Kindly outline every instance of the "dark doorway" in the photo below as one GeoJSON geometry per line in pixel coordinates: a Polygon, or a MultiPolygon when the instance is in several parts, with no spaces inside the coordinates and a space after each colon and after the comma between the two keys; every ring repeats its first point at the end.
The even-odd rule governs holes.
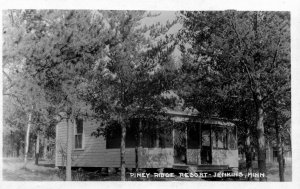
{"type": "Polygon", "coordinates": [[[186,152],[187,154],[186,148],[187,150],[186,130],[186,125],[182,123],[177,123],[174,129],[174,163],[177,164],[185,164],[187,163],[187,159],[186,152]]]}
{"type": "Polygon", "coordinates": [[[211,127],[208,125],[204,125],[206,126],[202,126],[201,137],[201,164],[212,164],[212,159],[211,140],[211,127]]]}

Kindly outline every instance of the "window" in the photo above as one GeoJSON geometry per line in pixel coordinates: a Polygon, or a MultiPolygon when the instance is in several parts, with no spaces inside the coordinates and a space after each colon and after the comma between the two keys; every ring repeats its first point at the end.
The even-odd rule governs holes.
{"type": "Polygon", "coordinates": [[[76,119],[75,137],[75,149],[82,149],[83,147],[83,120],[81,119],[76,119]]]}
{"type": "Polygon", "coordinates": [[[228,147],[228,142],[227,137],[228,139],[227,129],[222,127],[213,127],[212,138],[213,144],[213,148],[220,149],[227,149],[228,147]]]}

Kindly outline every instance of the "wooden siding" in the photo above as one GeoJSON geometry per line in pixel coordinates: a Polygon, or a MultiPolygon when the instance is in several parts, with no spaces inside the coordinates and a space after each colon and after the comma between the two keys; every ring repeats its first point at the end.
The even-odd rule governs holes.
{"type": "Polygon", "coordinates": [[[199,165],[201,164],[200,149],[187,149],[187,163],[193,165],[199,165]]]}
{"type": "Polygon", "coordinates": [[[66,122],[61,122],[57,124],[56,129],[56,145],[55,162],[56,166],[65,166],[66,164],[66,159],[67,141],[67,129],[66,122]]]}
{"type": "Polygon", "coordinates": [[[230,167],[238,167],[238,150],[227,150],[217,149],[219,150],[213,149],[212,152],[212,164],[215,165],[228,165],[230,167]]]}
{"type": "MultiPolygon", "coordinates": [[[[74,149],[75,135],[73,135],[73,141],[72,162],[72,166],[77,167],[120,167],[120,149],[106,149],[106,143],[105,139],[101,136],[97,138],[95,136],[91,136],[91,133],[96,130],[98,126],[96,122],[88,121],[85,120],[83,124],[83,149],[74,149]]],[[[55,162],[56,166],[65,166],[66,155],[67,131],[67,126],[66,121],[59,123],[56,127],[56,160],[55,162]]],[[[125,158],[127,168],[128,167],[135,167],[135,148],[127,148],[125,158]]]]}
{"type": "MultiPolygon", "coordinates": [[[[106,140],[101,136],[97,138],[91,134],[98,126],[97,122],[85,120],[83,124],[83,149],[74,149],[75,135],[73,134],[72,166],[77,167],[120,167],[120,149],[106,149],[106,140]]],[[[139,148],[138,152],[139,168],[161,168],[172,167],[174,164],[174,148],[139,148]]],[[[56,153],[55,166],[65,166],[66,162],[67,125],[66,121],[59,123],[56,127],[56,153]]],[[[228,165],[231,167],[238,167],[238,150],[212,150],[212,165],[228,165]]],[[[189,164],[200,164],[201,159],[200,156],[200,149],[187,149],[187,159],[189,164]]],[[[126,156],[125,154],[126,167],[131,168],[135,167],[135,148],[126,148],[126,156]]]]}
{"type": "Polygon", "coordinates": [[[138,153],[139,167],[142,168],[171,168],[174,164],[174,152],[173,148],[139,148],[138,153]]]}

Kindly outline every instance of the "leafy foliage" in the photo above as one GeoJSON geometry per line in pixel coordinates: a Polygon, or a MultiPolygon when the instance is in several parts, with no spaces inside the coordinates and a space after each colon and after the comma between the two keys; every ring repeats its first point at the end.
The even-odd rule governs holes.
{"type": "Polygon", "coordinates": [[[268,107],[273,107],[272,101],[278,102],[283,101],[288,102],[291,98],[286,98],[283,100],[282,96],[290,93],[290,18],[289,12],[260,12],[214,11],[208,12],[182,12],[181,17],[184,27],[179,35],[182,41],[181,50],[183,53],[182,62],[183,60],[182,75],[180,81],[185,87],[181,94],[189,105],[195,106],[204,117],[219,116],[238,119],[246,126],[255,125],[255,129],[252,130],[253,135],[257,142],[259,166],[260,172],[266,172],[265,159],[265,119],[273,118],[268,111],[268,107]],[[245,108],[252,110],[249,114],[245,114],[245,108]]]}
{"type": "Polygon", "coordinates": [[[201,109],[211,109],[211,112],[227,112],[219,109],[220,105],[226,104],[228,111],[232,110],[230,104],[243,101],[256,101],[252,95],[258,87],[265,101],[269,98],[275,98],[290,89],[290,53],[289,14],[285,12],[246,12],[226,11],[224,12],[182,12],[182,20],[185,28],[181,31],[180,36],[182,40],[183,62],[183,80],[187,82],[186,88],[188,99],[192,100],[194,105],[201,109]],[[186,44],[191,45],[185,49],[186,44]]]}

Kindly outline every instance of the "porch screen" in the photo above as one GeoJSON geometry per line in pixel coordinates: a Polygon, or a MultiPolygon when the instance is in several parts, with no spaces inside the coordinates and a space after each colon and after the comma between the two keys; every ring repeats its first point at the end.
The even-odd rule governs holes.
{"type": "Polygon", "coordinates": [[[173,147],[172,134],[172,129],[168,123],[166,123],[158,121],[145,121],[144,123],[143,121],[142,136],[142,147],[147,148],[153,148],[157,147],[162,148],[168,148],[173,147]]]}
{"type": "Polygon", "coordinates": [[[212,128],[212,134],[213,148],[218,149],[227,149],[228,147],[228,132],[227,128],[224,127],[212,126],[213,130],[212,128]]]}
{"type": "Polygon", "coordinates": [[[228,137],[229,149],[237,149],[237,141],[236,132],[236,128],[235,126],[233,127],[228,128],[228,137]]]}
{"type": "Polygon", "coordinates": [[[120,148],[121,140],[121,127],[118,125],[113,125],[106,129],[106,147],[107,149],[120,148]]]}
{"type": "Polygon", "coordinates": [[[142,147],[147,148],[151,148],[155,147],[156,141],[156,129],[154,123],[149,121],[143,121],[142,125],[142,147]]]}
{"type": "MultiPolygon", "coordinates": [[[[142,124],[142,128],[141,132],[142,134],[141,138],[142,142],[142,147],[147,148],[161,147],[162,148],[172,147],[173,146],[172,139],[172,129],[166,127],[158,122],[154,121],[144,121],[143,119],[142,124]]],[[[120,148],[121,140],[121,127],[116,124],[106,129],[106,149],[120,148]]],[[[138,128],[139,120],[135,119],[130,121],[132,122],[131,123],[129,127],[127,127],[126,132],[126,139],[125,144],[126,148],[134,148],[139,145],[138,144],[138,128]]]]}
{"type": "Polygon", "coordinates": [[[158,129],[158,133],[159,141],[159,147],[164,148],[169,148],[173,147],[172,130],[172,129],[168,123],[162,123],[158,129]]]}
{"type": "MultiPolygon", "coordinates": [[[[109,149],[120,148],[121,140],[121,126],[116,124],[107,129],[106,142],[106,148],[109,149]]],[[[137,139],[136,137],[137,133],[137,129],[135,124],[133,124],[126,128],[126,129],[125,148],[134,148],[137,144],[137,139]]]]}
{"type": "Polygon", "coordinates": [[[130,125],[131,126],[127,127],[126,132],[126,139],[125,144],[126,148],[135,148],[138,144],[137,140],[138,134],[138,121],[136,120],[132,120],[130,121],[130,125]]]}
{"type": "Polygon", "coordinates": [[[195,123],[189,123],[187,126],[187,131],[188,131],[187,135],[187,139],[188,149],[199,149],[199,142],[200,138],[199,133],[199,125],[198,125],[195,123]]]}

